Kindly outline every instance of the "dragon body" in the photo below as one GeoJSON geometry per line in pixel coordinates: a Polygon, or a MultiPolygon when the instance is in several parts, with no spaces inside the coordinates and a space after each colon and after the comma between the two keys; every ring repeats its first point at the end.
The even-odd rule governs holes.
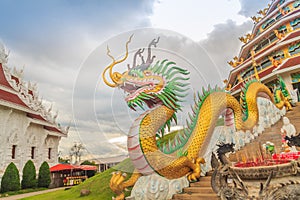
{"type": "MultiPolygon", "coordinates": [[[[160,61],[153,64],[154,56],[151,56],[151,46],[156,46],[159,39],[152,41],[148,47],[148,56],[146,61],[142,55],[143,49],[139,49],[134,56],[133,66],[123,73],[113,72],[112,68],[117,64],[124,61],[128,55],[128,44],[131,39],[126,43],[126,55],[120,60],[116,61],[110,54],[108,49],[108,54],[113,60],[112,64],[107,67],[102,74],[104,82],[111,87],[118,87],[124,90],[127,96],[125,98],[129,107],[135,110],[137,106],[145,110],[145,104],[149,109],[137,118],[130,129],[128,137],[128,149],[129,155],[139,175],[147,175],[153,173],[157,173],[165,178],[172,179],[187,176],[190,181],[196,181],[200,176],[200,164],[205,162],[199,156],[209,141],[217,120],[222,112],[227,109],[231,109],[234,114],[234,123],[236,128],[244,130],[251,129],[258,121],[258,109],[256,101],[257,97],[264,97],[269,99],[273,102],[273,95],[267,87],[259,82],[254,80],[250,81],[244,85],[243,91],[239,102],[232,96],[226,92],[218,88],[203,90],[203,94],[198,93],[195,98],[195,103],[192,107],[192,114],[189,115],[190,120],[187,121],[187,127],[167,143],[158,143],[157,138],[163,137],[166,127],[170,128],[171,122],[177,123],[177,119],[176,114],[181,108],[180,102],[186,97],[188,88],[188,77],[189,72],[177,66],[174,62],[170,62],[166,60],[160,61]],[[143,64],[137,65],[136,63],[137,55],[141,58],[143,64]],[[106,73],[109,73],[110,83],[106,78],[106,73]]],[[[125,182],[123,176],[117,174],[112,177],[110,185],[113,190],[119,195],[119,199],[125,197],[121,190],[131,185],[136,181],[136,177],[125,182]]],[[[280,99],[276,105],[281,109],[284,105],[280,99]]]]}

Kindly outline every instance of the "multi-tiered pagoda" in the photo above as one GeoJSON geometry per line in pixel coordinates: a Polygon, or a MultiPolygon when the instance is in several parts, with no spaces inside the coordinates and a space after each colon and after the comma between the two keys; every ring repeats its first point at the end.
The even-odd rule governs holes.
{"type": "Polygon", "coordinates": [[[241,87],[246,80],[253,78],[259,79],[263,83],[267,85],[272,90],[275,84],[277,84],[278,76],[282,77],[289,91],[293,91],[295,89],[300,89],[300,0],[273,0],[273,2],[266,8],[258,12],[259,15],[251,17],[254,22],[254,27],[251,33],[248,34],[239,38],[244,44],[241,48],[239,55],[234,57],[232,61],[228,62],[233,68],[231,71],[228,79],[225,83],[227,88],[233,95],[238,96],[241,90],[241,87]]]}

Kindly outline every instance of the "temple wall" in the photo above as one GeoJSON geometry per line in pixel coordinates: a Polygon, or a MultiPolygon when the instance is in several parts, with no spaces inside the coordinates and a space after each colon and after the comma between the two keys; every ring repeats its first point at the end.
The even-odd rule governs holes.
{"type": "Polygon", "coordinates": [[[20,174],[20,179],[22,176],[22,171],[25,164],[28,160],[32,160],[38,173],[38,170],[42,163],[42,162],[47,161],[50,166],[57,164],[58,160],[58,147],[61,136],[55,136],[41,125],[36,124],[31,122],[31,119],[26,116],[26,113],[0,106],[0,141],[1,145],[0,152],[0,178],[2,177],[4,172],[6,168],[10,162],[14,162],[18,169],[20,174]],[[12,158],[13,150],[15,144],[15,158],[12,158]],[[50,152],[50,160],[49,157],[49,150],[50,152]]]}

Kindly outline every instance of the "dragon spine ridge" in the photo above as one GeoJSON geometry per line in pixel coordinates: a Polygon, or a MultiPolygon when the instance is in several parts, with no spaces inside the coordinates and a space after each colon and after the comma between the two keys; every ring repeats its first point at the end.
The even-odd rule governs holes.
{"type": "MultiPolygon", "coordinates": [[[[134,55],[139,55],[142,59],[142,65],[134,66],[123,73],[115,72],[111,71],[116,64],[124,61],[128,55],[128,44],[131,38],[126,44],[126,53],[125,57],[117,61],[108,53],[113,60],[112,64],[105,68],[102,74],[103,79],[106,84],[111,87],[118,87],[124,90],[128,106],[133,109],[137,106],[143,108],[144,102],[150,109],[137,118],[130,129],[128,137],[128,149],[129,155],[138,172],[139,176],[156,173],[168,179],[173,179],[186,176],[189,181],[194,181],[200,177],[201,169],[200,164],[205,162],[204,159],[199,157],[203,152],[207,146],[208,138],[212,136],[213,128],[215,123],[222,112],[227,109],[232,109],[234,114],[234,121],[235,127],[239,130],[251,129],[258,122],[258,109],[256,100],[263,92],[265,97],[273,100],[271,91],[264,85],[252,79],[244,85],[242,97],[240,103],[231,95],[217,88],[213,89],[209,86],[208,90],[202,89],[203,94],[197,93],[198,99],[194,97],[195,103],[187,121],[187,128],[178,136],[172,141],[167,142],[170,145],[157,145],[157,137],[163,137],[166,127],[170,128],[172,119],[177,123],[176,112],[181,109],[180,102],[186,97],[189,83],[183,83],[190,79],[185,77],[189,72],[176,66],[174,62],[168,62],[164,60],[152,66],[151,45],[156,46],[157,41],[153,40],[148,47],[148,59],[145,63],[140,50],[134,55]],[[177,151],[179,158],[173,155],[169,155],[165,152],[171,153],[177,151]],[[108,73],[111,79],[110,83],[104,76],[108,73]]],[[[134,184],[136,180],[130,179],[125,183],[123,178],[118,175],[113,175],[110,184],[111,189],[121,197],[124,196],[123,189],[134,184]]],[[[280,109],[284,106],[290,106],[286,99],[281,98],[284,102],[275,105],[280,109]]],[[[134,64],[136,57],[138,56],[134,56],[134,64]]]]}
{"type": "Polygon", "coordinates": [[[184,146],[188,141],[191,135],[193,130],[197,124],[197,120],[199,116],[200,110],[202,106],[203,103],[210,94],[214,92],[226,92],[216,86],[213,88],[209,85],[207,90],[206,91],[204,87],[202,87],[202,95],[198,90],[197,95],[194,95],[194,104],[191,108],[191,112],[188,113],[189,119],[186,119],[186,123],[187,127],[182,130],[184,131],[180,131],[174,138],[170,139],[166,142],[162,143],[159,143],[159,147],[161,151],[162,151],[166,154],[171,154],[178,150],[185,151],[178,154],[178,157],[182,155],[182,154],[187,155],[186,151],[182,149],[184,146]]]}

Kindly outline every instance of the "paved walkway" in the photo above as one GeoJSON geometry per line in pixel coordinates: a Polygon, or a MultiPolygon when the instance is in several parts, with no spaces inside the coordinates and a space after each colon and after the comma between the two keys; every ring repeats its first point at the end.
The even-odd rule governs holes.
{"type": "Polygon", "coordinates": [[[68,187],[60,187],[58,188],[50,189],[34,192],[22,194],[10,196],[8,197],[4,197],[0,198],[0,200],[15,200],[24,198],[32,196],[36,196],[37,195],[51,192],[59,190],[63,190],[68,187]]]}

